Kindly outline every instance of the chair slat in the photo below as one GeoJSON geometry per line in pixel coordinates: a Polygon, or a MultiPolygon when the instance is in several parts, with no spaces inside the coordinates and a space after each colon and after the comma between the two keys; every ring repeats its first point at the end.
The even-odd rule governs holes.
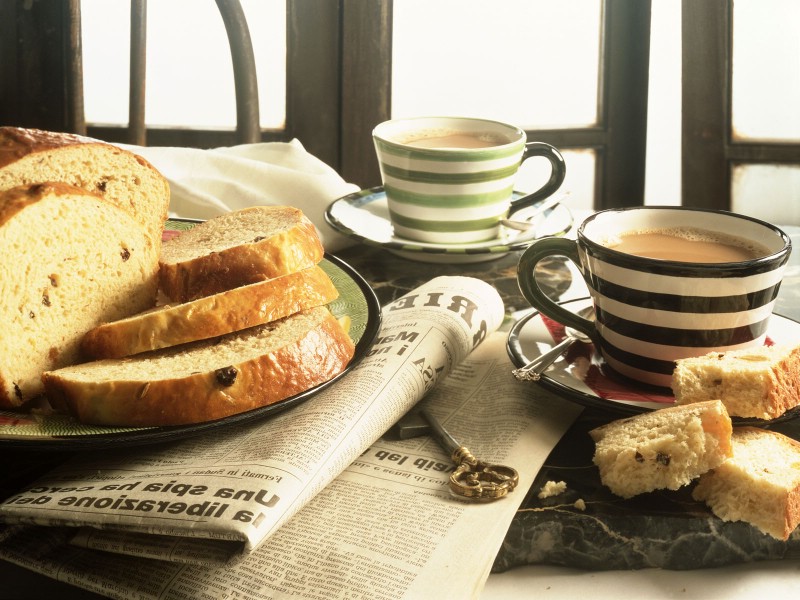
{"type": "Polygon", "coordinates": [[[142,146],[146,145],[145,101],[146,97],[146,64],[147,0],[131,0],[130,11],[130,67],[129,100],[129,129],[130,143],[142,146]]]}
{"type": "Polygon", "coordinates": [[[81,135],[86,135],[86,128],[83,93],[82,43],[81,30],[81,15],[80,0],[69,0],[67,5],[68,17],[67,22],[69,27],[68,38],[69,49],[68,54],[68,75],[66,85],[66,123],[69,130],[81,135]]]}
{"type": "MultiPolygon", "coordinates": [[[[254,143],[261,140],[257,78],[253,48],[245,15],[239,0],[215,0],[226,30],[231,52],[235,86],[237,119],[236,134],[237,143],[254,143]]],[[[147,142],[146,113],[146,68],[147,0],[130,0],[130,71],[128,143],[145,146],[147,142]]],[[[87,129],[85,119],[83,81],[80,0],[68,0],[69,44],[66,120],[71,131],[85,135],[87,129]]]]}
{"type": "Polygon", "coordinates": [[[231,50],[236,94],[237,120],[237,139],[239,143],[255,143],[261,140],[259,112],[258,90],[253,49],[248,27],[244,13],[239,0],[216,0],[228,37],[231,50]]]}

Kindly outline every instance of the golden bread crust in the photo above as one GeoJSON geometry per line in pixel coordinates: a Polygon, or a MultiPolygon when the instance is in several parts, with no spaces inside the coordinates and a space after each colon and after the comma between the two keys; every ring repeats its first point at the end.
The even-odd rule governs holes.
{"type": "Polygon", "coordinates": [[[328,275],[318,265],[298,272],[223,292],[178,305],[168,305],[124,320],[103,324],[88,332],[82,341],[82,350],[88,356],[94,358],[118,358],[204,339],[212,338],[276,320],[303,310],[330,303],[338,297],[338,291],[328,275]]]}
{"type": "Polygon", "coordinates": [[[0,193],[0,227],[6,223],[18,213],[28,206],[37,202],[48,196],[64,196],[72,194],[86,194],[101,198],[96,194],[92,194],[68,184],[57,182],[46,182],[19,186],[0,193]]]}
{"type": "MultiPolygon", "coordinates": [[[[169,426],[210,421],[275,403],[329,380],[341,372],[353,357],[355,345],[328,309],[320,308],[325,313],[316,325],[278,348],[244,361],[223,365],[198,365],[193,373],[183,376],[158,379],[140,378],[97,378],[91,382],[71,380],[68,369],[47,373],[44,377],[46,391],[51,401],[66,408],[80,421],[101,425],[124,426],[169,426]]],[[[97,364],[114,363],[118,361],[101,361],[97,364]]],[[[198,341],[198,346],[208,345],[198,341]]]]}
{"type": "Polygon", "coordinates": [[[106,144],[98,140],[70,133],[55,132],[6,126],[0,128],[0,169],[28,155],[40,152],[44,152],[62,147],[66,145],[85,144],[106,144]]]}
{"type": "MultiPolygon", "coordinates": [[[[324,250],[314,225],[297,209],[286,207],[253,207],[237,212],[241,214],[257,209],[267,212],[291,211],[295,222],[291,227],[272,233],[256,234],[249,240],[229,246],[206,243],[193,239],[189,241],[190,236],[199,237],[204,229],[217,227],[218,219],[212,219],[164,243],[160,271],[160,287],[165,296],[174,302],[186,302],[203,296],[207,296],[237,287],[277,277],[314,266],[320,262],[324,255],[324,250]],[[171,248],[193,244],[196,256],[192,258],[174,260],[170,258],[171,248]]],[[[236,213],[231,213],[230,218],[235,218],[236,213]]]]}
{"type": "Polygon", "coordinates": [[[74,134],[13,127],[0,127],[0,190],[6,190],[16,186],[46,182],[66,183],[103,197],[129,213],[145,227],[154,243],[160,244],[163,225],[168,215],[170,192],[168,181],[146,159],[125,149],[94,139],[74,134]]]}

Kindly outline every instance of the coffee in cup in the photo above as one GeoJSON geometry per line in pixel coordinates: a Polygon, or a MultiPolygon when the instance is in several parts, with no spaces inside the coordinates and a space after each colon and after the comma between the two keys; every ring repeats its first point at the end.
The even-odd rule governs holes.
{"type": "Polygon", "coordinates": [[[474,134],[455,131],[435,131],[416,131],[409,135],[409,141],[405,142],[408,146],[424,148],[453,149],[464,149],[487,148],[506,144],[510,142],[509,138],[483,133],[474,134]]]}
{"type": "Polygon", "coordinates": [[[762,246],[741,238],[723,233],[707,231],[694,228],[676,229],[654,229],[639,231],[625,232],[603,243],[608,247],[623,253],[656,259],[689,262],[702,262],[713,263],[736,262],[751,260],[769,254],[768,250],[762,246]]]}
{"type": "Polygon", "coordinates": [[[601,211],[587,218],[578,228],[576,240],[549,238],[535,241],[522,255],[518,267],[518,282],[525,298],[544,315],[589,335],[608,367],[630,379],[669,388],[676,360],[712,352],[757,346],[765,343],[769,320],[791,250],[790,238],[777,227],[753,218],[727,212],[681,207],[639,207],[601,211]],[[566,256],[579,268],[595,306],[596,321],[592,322],[577,316],[552,300],[536,285],[534,269],[539,261],[553,255],[566,256]]]}
{"type": "Polygon", "coordinates": [[[387,121],[377,126],[372,133],[388,204],[390,219],[397,236],[411,240],[447,244],[465,244],[493,239],[498,236],[500,221],[511,213],[532,205],[552,195],[562,185],[566,172],[563,156],[553,146],[539,142],[527,142],[525,132],[515,126],[491,120],[455,117],[425,117],[387,121]],[[535,156],[545,157],[551,163],[551,177],[540,189],[512,201],[513,185],[521,162],[535,156]]]}

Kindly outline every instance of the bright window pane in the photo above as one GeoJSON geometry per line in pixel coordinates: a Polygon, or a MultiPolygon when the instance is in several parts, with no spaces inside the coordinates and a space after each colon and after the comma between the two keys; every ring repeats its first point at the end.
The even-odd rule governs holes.
{"type": "Polygon", "coordinates": [[[656,205],[678,205],[681,201],[681,100],[682,78],[681,51],[681,3],[670,0],[657,0],[651,6],[652,22],[650,45],[650,66],[648,100],[645,193],[645,204],[656,205]]]}
{"type": "Polygon", "coordinates": [[[601,0],[504,0],[500,3],[481,0],[401,0],[393,3],[392,116],[397,117],[444,114],[490,118],[510,122],[525,129],[591,126],[598,121],[597,105],[601,19],[601,0]]]}
{"type": "Polygon", "coordinates": [[[760,164],[756,165],[736,165],[732,171],[732,210],[780,225],[800,225],[800,203],[796,202],[800,195],[800,167],[787,165],[771,164],[760,164]]]}
{"type": "Polygon", "coordinates": [[[735,0],[733,6],[733,31],[732,126],[734,140],[795,141],[800,140],[800,41],[797,28],[800,21],[800,3],[795,0],[735,0]]]}
{"type": "Polygon", "coordinates": [[[85,112],[87,123],[115,124],[128,123],[128,93],[130,26],[128,4],[121,1],[81,0],[82,22],[83,67],[85,112]]]}
{"type": "MultiPolygon", "coordinates": [[[[561,153],[567,166],[566,176],[564,182],[556,195],[565,194],[563,203],[571,209],[582,211],[592,210],[593,205],[595,178],[596,153],[592,150],[562,150],[561,153]]],[[[545,158],[535,157],[524,162],[520,169],[515,187],[517,190],[530,192],[540,188],[546,183],[550,175],[550,164],[545,158]]]]}
{"type": "MultiPolygon", "coordinates": [[[[235,99],[232,65],[226,31],[215,3],[211,0],[160,0],[148,3],[146,110],[146,123],[152,126],[179,126],[206,128],[234,128],[236,120],[235,99]]],[[[86,122],[104,124],[119,124],[128,122],[129,26],[129,2],[120,0],[82,0],[82,23],[86,122]]],[[[242,0],[254,49],[259,89],[261,127],[269,129],[282,129],[285,122],[286,4],[284,0],[242,0]]]]}

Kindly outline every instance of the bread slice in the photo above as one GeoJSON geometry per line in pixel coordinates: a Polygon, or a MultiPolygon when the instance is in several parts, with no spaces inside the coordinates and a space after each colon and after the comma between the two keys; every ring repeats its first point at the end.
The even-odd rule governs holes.
{"type": "Polygon", "coordinates": [[[145,159],[124,149],[90,138],[70,134],[12,127],[0,127],[0,190],[6,190],[19,185],[49,182],[60,182],[69,184],[97,194],[126,211],[146,228],[154,244],[160,245],[164,223],[168,214],[170,191],[168,181],[145,159]]]}
{"type": "Polygon", "coordinates": [[[44,371],[59,368],[79,360],[79,342],[87,331],[103,321],[114,320],[151,308],[156,300],[158,252],[139,223],[121,209],[98,196],[64,184],[53,183],[21,186],[0,194],[0,317],[3,325],[0,346],[0,407],[18,407],[43,392],[41,376],[44,371]]]}
{"type": "Polygon", "coordinates": [[[677,360],[672,379],[672,388],[677,404],[686,404],[714,399],[719,399],[725,404],[730,416],[769,419],[779,417],[789,409],[800,405],[800,346],[793,347],[782,345],[711,353],[700,357],[677,360]]]}
{"type": "Polygon", "coordinates": [[[746,521],[765,533],[785,541],[800,522],[800,442],[777,432],[751,427],[742,427],[735,430],[732,437],[733,457],[716,468],[701,476],[693,492],[694,498],[707,504],[715,515],[726,521],[746,521]]]}
{"type": "Polygon", "coordinates": [[[160,426],[196,423],[217,419],[275,403],[331,379],[345,368],[354,354],[354,344],[327,307],[317,307],[280,320],[219,338],[138,355],[124,359],[108,359],[65,368],[44,374],[45,390],[53,406],[67,410],[82,422],[103,425],[128,426],[160,426]]]}
{"type": "Polygon", "coordinates": [[[224,214],[206,221],[170,240],[164,242],[162,249],[160,279],[161,292],[173,302],[184,302],[311,267],[319,263],[324,255],[322,244],[314,225],[299,209],[287,206],[256,206],[224,214]]]}
{"type": "Polygon", "coordinates": [[[100,325],[87,333],[80,344],[85,355],[94,358],[119,358],[144,352],[223,335],[279,319],[303,310],[327,304],[338,297],[338,291],[328,275],[318,265],[295,273],[241,287],[186,303],[162,306],[156,309],[124,319],[100,325]]]}
{"type": "Polygon", "coordinates": [[[593,461],[598,466],[602,483],[618,496],[629,498],[642,493],[662,489],[677,489],[689,483],[703,473],[719,465],[731,455],[731,439],[732,424],[724,405],[717,400],[683,406],[673,406],[615,421],[592,430],[590,434],[596,445],[593,461]]]}

